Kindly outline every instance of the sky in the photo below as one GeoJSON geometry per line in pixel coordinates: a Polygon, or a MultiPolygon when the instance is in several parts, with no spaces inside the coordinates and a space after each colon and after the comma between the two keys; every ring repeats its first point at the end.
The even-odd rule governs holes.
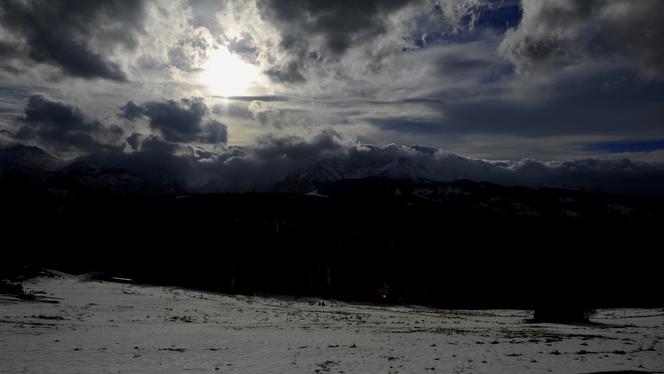
{"type": "Polygon", "coordinates": [[[659,46],[664,37],[664,2],[657,0],[367,0],[363,1],[269,0],[109,0],[101,2],[61,0],[0,0],[0,144],[35,144],[62,158],[90,155],[119,162],[182,170],[204,163],[218,165],[205,173],[221,173],[222,163],[236,179],[273,171],[275,176],[318,159],[367,151],[428,154],[456,154],[476,160],[501,160],[519,165],[536,160],[543,165],[590,160],[664,163],[664,50],[659,46]]]}

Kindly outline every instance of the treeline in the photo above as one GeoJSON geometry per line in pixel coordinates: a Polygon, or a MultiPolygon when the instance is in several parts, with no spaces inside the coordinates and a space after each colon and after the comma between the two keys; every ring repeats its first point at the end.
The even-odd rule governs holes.
{"type": "MultiPolygon", "coordinates": [[[[360,301],[421,304],[444,307],[534,308],[539,305],[564,305],[587,308],[607,306],[663,306],[658,240],[661,221],[655,213],[627,219],[602,218],[601,213],[591,220],[575,220],[553,216],[530,216],[475,204],[469,196],[440,201],[419,198],[402,186],[397,194],[394,186],[382,188],[339,184],[324,191],[331,198],[282,194],[234,194],[133,196],[94,192],[70,194],[57,191],[2,189],[3,272],[25,263],[75,272],[97,271],[148,283],[178,285],[231,293],[318,296],[360,301]]],[[[556,197],[535,195],[527,199],[547,199],[556,197]]]]}

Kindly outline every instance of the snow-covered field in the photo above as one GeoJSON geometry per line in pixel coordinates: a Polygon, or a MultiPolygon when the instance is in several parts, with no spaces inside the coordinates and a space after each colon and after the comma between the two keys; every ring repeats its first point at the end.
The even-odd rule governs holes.
{"type": "Polygon", "coordinates": [[[664,372],[664,310],[602,310],[593,320],[606,326],[580,326],[526,323],[529,312],[509,310],[472,311],[450,311],[416,307],[383,307],[306,299],[266,298],[223,295],[190,290],[95,281],[70,276],[37,278],[23,283],[26,289],[59,303],[24,301],[0,296],[0,373],[325,373],[524,373],[531,372],[584,373],[616,371],[664,372]]]}

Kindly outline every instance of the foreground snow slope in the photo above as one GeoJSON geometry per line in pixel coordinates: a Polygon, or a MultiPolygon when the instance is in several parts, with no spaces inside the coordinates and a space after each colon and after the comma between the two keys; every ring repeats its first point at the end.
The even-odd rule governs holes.
{"type": "Polygon", "coordinates": [[[30,291],[43,291],[43,298],[56,300],[60,303],[18,301],[8,297],[0,297],[0,373],[212,373],[420,373],[433,372],[456,373],[519,373],[536,372],[587,373],[603,371],[635,370],[649,372],[664,371],[664,310],[602,310],[594,320],[608,326],[572,326],[526,323],[531,313],[511,310],[472,311],[449,311],[415,307],[383,307],[314,300],[297,300],[223,295],[180,289],[93,281],[64,276],[36,278],[23,284],[30,291]]]}

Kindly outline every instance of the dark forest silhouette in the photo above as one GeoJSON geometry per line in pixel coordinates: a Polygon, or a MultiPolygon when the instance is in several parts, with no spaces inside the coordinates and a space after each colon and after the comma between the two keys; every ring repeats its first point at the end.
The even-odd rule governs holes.
{"type": "Polygon", "coordinates": [[[663,305],[658,289],[659,267],[656,240],[663,210],[661,200],[615,196],[585,191],[508,187],[470,181],[440,182],[371,178],[359,180],[344,180],[322,185],[317,193],[326,197],[284,193],[232,193],[192,195],[152,186],[124,191],[91,188],[58,180],[56,185],[5,179],[0,190],[5,244],[2,264],[5,274],[26,264],[77,272],[97,271],[102,274],[129,277],[139,282],[186,286],[231,293],[308,295],[359,301],[422,304],[442,307],[539,309],[539,320],[585,320],[587,309],[614,306],[646,306],[663,305]],[[560,214],[565,210],[576,212],[582,217],[560,214]]]}

